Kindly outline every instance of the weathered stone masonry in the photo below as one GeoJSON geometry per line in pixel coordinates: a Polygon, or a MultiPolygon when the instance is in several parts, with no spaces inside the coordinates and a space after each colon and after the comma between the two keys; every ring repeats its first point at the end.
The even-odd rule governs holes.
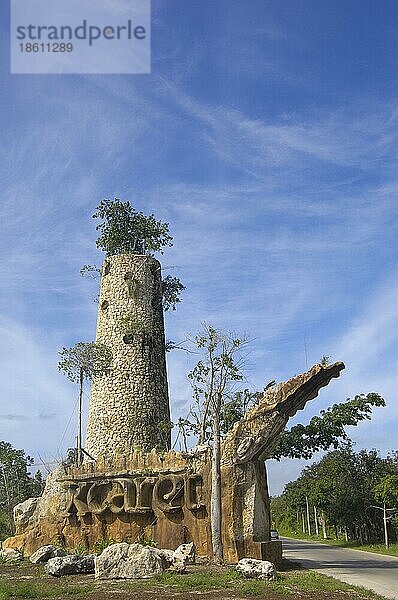
{"type": "MultiPolygon", "coordinates": [[[[146,538],[156,540],[160,547],[174,549],[182,543],[193,541],[199,555],[212,557],[212,547],[210,514],[212,449],[201,445],[187,453],[159,452],[170,447],[170,418],[165,355],[165,344],[160,263],[156,259],[142,255],[117,255],[107,259],[103,265],[96,340],[107,345],[113,353],[112,367],[109,374],[92,383],[85,448],[94,459],[75,466],[62,465],[47,478],[45,490],[41,498],[29,500],[15,508],[16,536],[4,541],[4,547],[14,547],[30,554],[41,546],[55,542],[68,547],[83,544],[92,550],[99,541],[111,539],[132,542],[146,538]]],[[[221,479],[222,483],[222,540],[225,562],[235,563],[242,557],[262,558],[278,564],[282,557],[281,542],[270,542],[270,507],[264,461],[269,458],[289,419],[345,368],[343,362],[327,366],[315,365],[308,371],[265,390],[256,403],[228,433],[222,443],[221,479]]]]}
{"type": "Polygon", "coordinates": [[[87,433],[85,447],[88,453],[95,458],[101,455],[115,456],[129,454],[135,446],[149,452],[152,448],[165,449],[170,448],[170,433],[167,428],[170,418],[165,352],[165,342],[162,300],[161,265],[156,259],[145,255],[126,254],[107,257],[102,270],[97,327],[96,341],[106,344],[113,353],[111,374],[95,379],[91,388],[87,433]]]}
{"type": "MultiPolygon", "coordinates": [[[[134,542],[144,537],[156,540],[160,547],[175,549],[181,543],[193,540],[199,555],[211,556],[212,551],[210,518],[211,494],[211,449],[201,446],[187,453],[133,452],[125,456],[102,457],[95,462],[88,462],[78,467],[61,467],[47,478],[45,494],[33,504],[17,506],[15,514],[17,535],[5,541],[3,546],[22,549],[29,555],[41,546],[55,541],[68,547],[81,543],[92,549],[96,542],[112,538],[118,541],[134,542]]],[[[278,564],[281,559],[281,543],[270,541],[270,521],[266,474],[263,461],[269,457],[288,420],[344,369],[343,362],[327,366],[315,365],[307,372],[266,390],[255,406],[250,409],[225,437],[222,448],[221,478],[222,482],[222,536],[225,561],[235,563],[242,557],[262,558],[278,564]]]]}

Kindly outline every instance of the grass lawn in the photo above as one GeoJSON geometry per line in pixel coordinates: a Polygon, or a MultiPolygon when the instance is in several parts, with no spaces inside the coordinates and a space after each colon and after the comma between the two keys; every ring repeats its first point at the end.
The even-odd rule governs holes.
{"type": "Polygon", "coordinates": [[[148,580],[114,581],[95,581],[92,575],[55,578],[45,574],[43,565],[37,566],[26,562],[16,565],[0,565],[0,600],[15,600],[25,598],[33,598],[65,600],[70,599],[87,600],[150,600],[178,598],[178,600],[191,600],[204,595],[204,600],[242,599],[258,597],[276,600],[293,599],[299,597],[305,600],[381,600],[381,597],[369,591],[346,584],[329,577],[305,570],[297,570],[296,566],[286,562],[284,570],[278,573],[276,582],[246,579],[231,568],[224,567],[192,566],[187,574],[180,575],[167,572],[148,580]]]}
{"type": "Polygon", "coordinates": [[[307,570],[280,572],[275,582],[268,582],[244,578],[234,570],[229,569],[222,573],[218,572],[213,572],[178,575],[166,572],[154,579],[127,584],[136,588],[137,584],[141,588],[154,589],[160,586],[172,587],[175,591],[201,591],[225,589],[231,589],[244,596],[268,596],[270,591],[280,595],[280,599],[299,595],[296,592],[344,592],[346,597],[347,592],[355,592],[357,598],[370,598],[374,600],[381,599],[382,597],[367,590],[350,585],[329,577],[307,570]]]}
{"type": "Polygon", "coordinates": [[[292,538],[306,540],[338,546],[344,548],[350,548],[392,556],[398,556],[398,543],[391,543],[387,550],[383,543],[362,545],[357,541],[352,541],[338,540],[331,538],[325,540],[315,535],[309,536],[303,533],[285,532],[280,532],[280,535],[292,538]]]}

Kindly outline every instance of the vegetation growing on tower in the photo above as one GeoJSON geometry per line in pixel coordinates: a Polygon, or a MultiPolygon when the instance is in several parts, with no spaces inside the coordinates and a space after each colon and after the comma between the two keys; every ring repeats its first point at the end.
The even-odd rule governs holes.
{"type": "Polygon", "coordinates": [[[169,233],[169,224],[156,220],[153,214],[147,216],[141,212],[137,212],[128,201],[124,202],[116,198],[112,200],[102,200],[92,217],[101,221],[95,228],[101,233],[96,242],[97,247],[104,251],[108,257],[119,254],[146,254],[152,256],[156,252],[163,253],[163,247],[172,246],[172,237],[169,233]]]}

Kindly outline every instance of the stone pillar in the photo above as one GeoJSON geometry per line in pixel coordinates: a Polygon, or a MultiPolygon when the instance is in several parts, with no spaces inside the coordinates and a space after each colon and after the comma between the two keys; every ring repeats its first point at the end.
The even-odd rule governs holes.
{"type": "Polygon", "coordinates": [[[166,449],[170,448],[170,432],[167,428],[170,418],[165,352],[165,340],[162,301],[161,266],[157,259],[144,255],[124,254],[109,257],[105,260],[102,271],[96,341],[106,344],[113,353],[112,369],[109,374],[93,381],[91,389],[85,449],[93,457],[130,453],[133,448],[138,446],[144,451],[149,451],[153,448],[166,449]]]}

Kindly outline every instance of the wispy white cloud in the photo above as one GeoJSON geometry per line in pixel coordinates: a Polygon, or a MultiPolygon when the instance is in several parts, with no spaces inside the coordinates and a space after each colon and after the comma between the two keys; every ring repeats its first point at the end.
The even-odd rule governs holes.
{"type": "Polygon", "coordinates": [[[36,458],[41,453],[53,452],[53,457],[60,457],[64,450],[64,445],[74,445],[74,433],[71,429],[63,442],[62,448],[57,448],[75,403],[75,391],[72,384],[68,384],[57,371],[57,358],[60,341],[52,336],[21,325],[3,317],[0,321],[0,359],[3,373],[8,375],[2,377],[0,383],[0,395],[2,399],[0,419],[0,439],[11,441],[17,447],[25,449],[36,458]]]}
{"type": "MultiPolygon", "coordinates": [[[[397,448],[395,431],[398,423],[398,404],[396,400],[396,387],[397,383],[396,368],[398,357],[398,342],[396,334],[398,327],[398,274],[393,273],[381,284],[372,289],[363,308],[353,318],[339,335],[334,337],[329,334],[330,352],[333,360],[343,360],[347,366],[339,379],[331,382],[330,386],[321,392],[320,397],[309,405],[304,413],[299,413],[292,423],[301,422],[306,423],[315,414],[332,403],[341,402],[358,394],[373,392],[379,393],[386,401],[386,408],[374,408],[371,421],[364,421],[357,426],[348,428],[348,433],[355,443],[357,450],[363,448],[367,449],[376,448],[384,455],[397,448]]],[[[284,483],[297,477],[308,461],[298,461],[284,460],[280,463],[270,461],[269,468],[271,487],[274,494],[279,494],[282,490],[284,483]]],[[[317,352],[319,357],[322,350],[319,346],[311,349],[313,362],[317,352]]]]}
{"type": "MultiPolygon", "coordinates": [[[[7,284],[0,298],[4,315],[2,352],[5,372],[19,373],[12,383],[3,383],[2,398],[14,398],[13,410],[2,408],[4,436],[34,452],[55,452],[74,393],[56,372],[57,349],[94,336],[96,306],[90,300],[95,294],[78,275],[79,265],[102,260],[94,245],[95,233],[91,213],[99,199],[113,195],[132,200],[140,210],[151,211],[170,222],[175,244],[162,261],[187,284],[183,305],[167,318],[170,338],[179,340],[198,329],[202,320],[247,333],[254,338],[249,379],[252,387],[261,387],[267,379],[286,379],[307,366],[325,353],[348,362],[347,373],[316,401],[306,414],[353,394],[374,389],[389,397],[393,392],[392,362],[396,316],[394,297],[396,286],[380,266],[396,232],[397,184],[390,166],[396,153],[395,114],[388,104],[353,115],[354,109],[288,115],[274,120],[226,105],[208,105],[169,82],[155,78],[139,84],[126,78],[83,78],[81,96],[65,83],[45,99],[38,122],[28,122],[23,136],[12,142],[11,133],[0,151],[4,167],[0,211],[1,252],[0,275],[7,284]],[[55,415],[48,438],[35,441],[32,434],[46,415],[55,415]],[[29,428],[19,417],[29,414],[29,428]]],[[[177,352],[168,358],[174,417],[185,415],[191,399],[186,374],[196,357],[177,352]]],[[[396,423],[396,412],[390,408],[384,413],[396,423]]],[[[285,477],[283,465],[277,471],[280,482],[285,477]]]]}

